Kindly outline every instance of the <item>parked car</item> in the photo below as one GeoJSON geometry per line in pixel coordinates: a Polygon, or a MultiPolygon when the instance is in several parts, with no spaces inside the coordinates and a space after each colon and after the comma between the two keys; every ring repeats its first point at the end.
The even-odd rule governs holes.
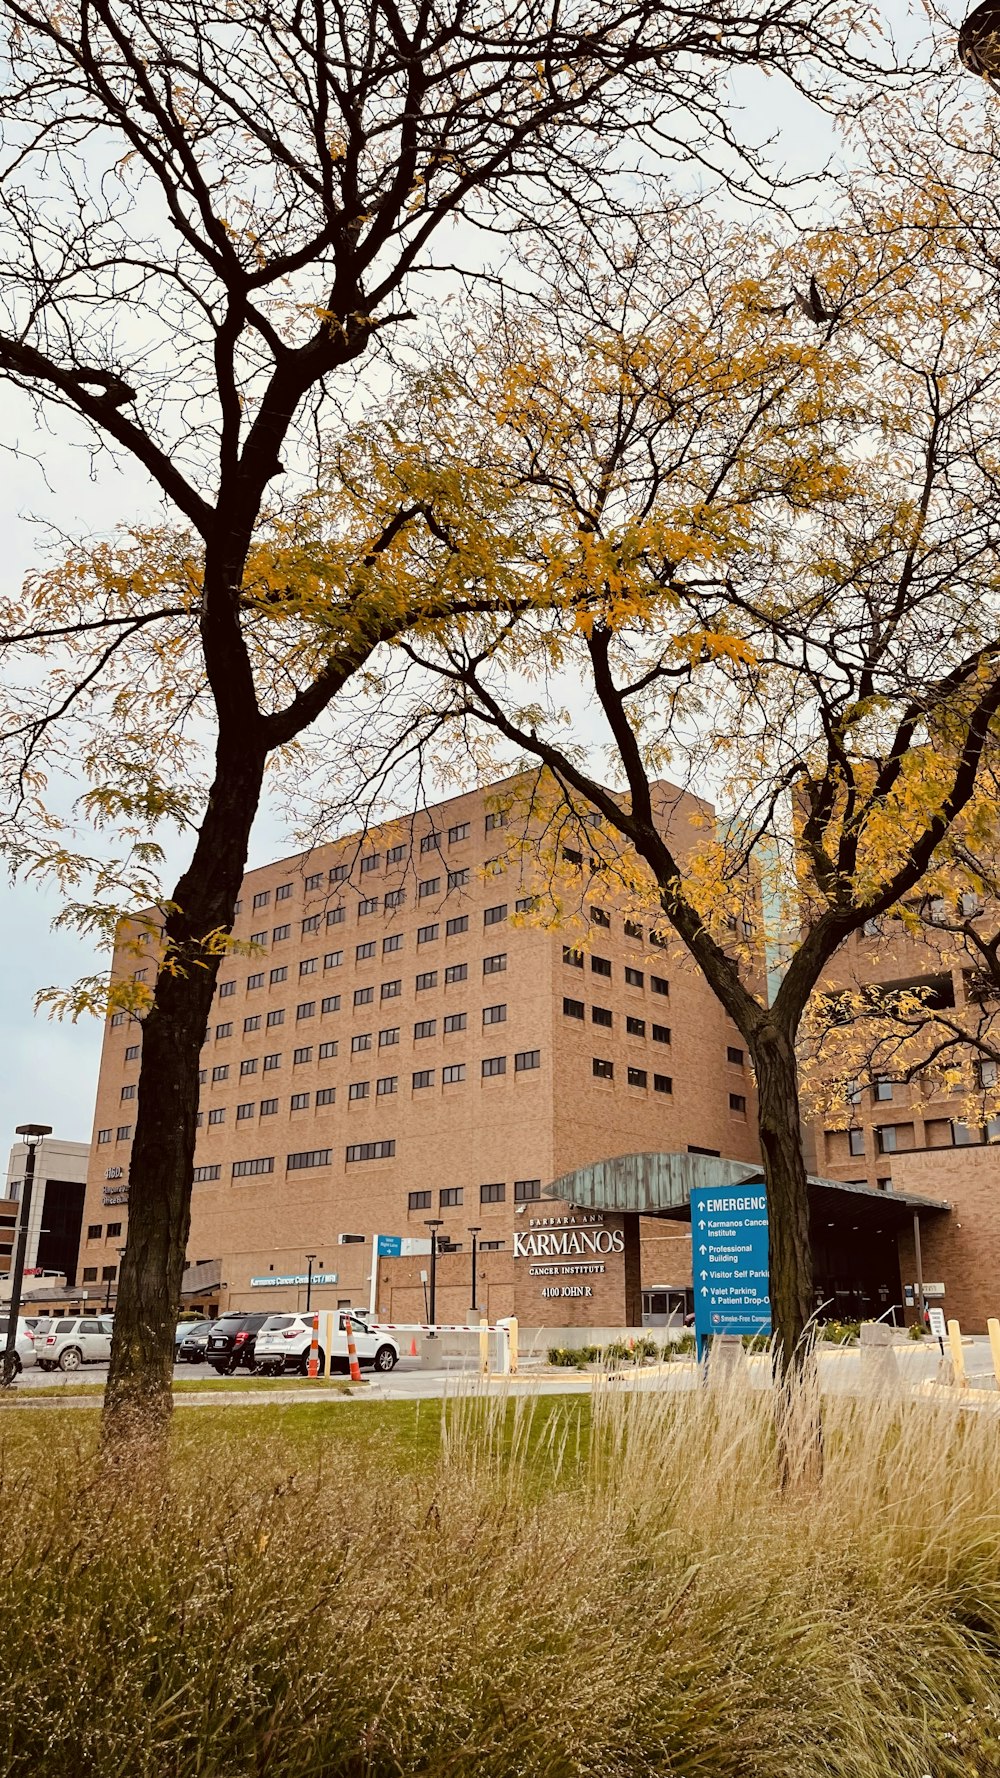
{"type": "MultiPolygon", "coordinates": [[[[18,1317],[15,1350],[15,1374],[20,1373],[22,1369],[35,1366],[37,1362],[33,1330],[26,1317],[18,1317]]],[[[0,1320],[0,1365],[7,1345],[10,1322],[9,1317],[0,1320]]]]}
{"type": "MultiPolygon", "coordinates": [[[[296,1313],[277,1313],[268,1317],[256,1337],[254,1368],[258,1374],[276,1375],[291,1371],[307,1375],[312,1343],[312,1317],[296,1313]]],[[[363,1320],[351,1313],[351,1326],[359,1364],[370,1366],[381,1372],[390,1372],[398,1361],[399,1348],[389,1335],[371,1330],[363,1320]]],[[[349,1366],[345,1312],[338,1312],[331,1348],[331,1369],[344,1370],[349,1366]]],[[[325,1363],[325,1353],[321,1345],[318,1356],[321,1373],[325,1363]]]]}
{"type": "Polygon", "coordinates": [[[209,1319],[197,1322],[180,1323],[177,1330],[178,1342],[175,1348],[175,1358],[176,1362],[199,1363],[205,1362],[207,1345],[210,1332],[218,1324],[209,1319]]]}
{"type": "Polygon", "coordinates": [[[110,1359],[113,1318],[109,1313],[95,1317],[44,1318],[39,1321],[34,1331],[35,1350],[38,1363],[43,1370],[50,1371],[58,1367],[65,1372],[75,1370],[85,1363],[106,1362],[110,1359]]]}
{"type": "Polygon", "coordinates": [[[254,1362],[254,1344],[258,1331],[269,1318],[265,1313],[232,1312],[221,1316],[213,1322],[209,1334],[205,1356],[207,1360],[220,1375],[231,1373],[240,1365],[252,1369],[254,1362]]]}

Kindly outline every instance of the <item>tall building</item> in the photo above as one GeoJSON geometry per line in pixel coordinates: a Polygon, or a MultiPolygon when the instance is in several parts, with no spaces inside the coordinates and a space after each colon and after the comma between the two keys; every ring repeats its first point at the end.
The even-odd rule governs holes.
{"type": "MultiPolygon", "coordinates": [[[[540,924],[535,902],[544,837],[525,847],[515,779],[251,871],[244,881],[234,932],[256,950],[223,963],[203,1055],[186,1296],[206,1307],[302,1303],[302,1279],[313,1255],[315,1307],[368,1301],[374,1235],[400,1236],[414,1248],[438,1219],[441,1237],[466,1251],[477,1229],[489,1312],[507,1312],[513,1236],[550,1181],[594,1160],[645,1149],[695,1152],[754,1162],[758,1156],[752,1083],[739,1036],[694,967],[655,933],[655,912],[643,919],[575,841],[557,844],[547,865],[560,881],[567,916],[561,930],[540,924]]],[[[80,1280],[97,1284],[117,1266],[128,1214],[129,1160],[141,1048],[141,1024],[119,1011],[108,1020],[101,1064],[80,1259],[80,1280]]],[[[644,1227],[643,1283],[649,1290],[683,1285],[691,1274],[687,1232],[649,1223],[644,1227]]],[[[682,850],[702,832],[711,806],[665,784],[658,791],[659,819],[682,850]]],[[[122,947],[114,958],[114,973],[137,973],[135,955],[122,947]]]]}
{"type": "MultiPolygon", "coordinates": [[[[55,1278],[64,1279],[70,1290],[75,1285],[88,1169],[89,1145],[49,1135],[37,1142],[35,1176],[25,1258],[25,1300],[41,1301],[54,1290],[55,1278]]],[[[7,1294],[27,1155],[25,1143],[15,1143],[10,1150],[5,1197],[0,1203],[0,1297],[7,1294]]]]}

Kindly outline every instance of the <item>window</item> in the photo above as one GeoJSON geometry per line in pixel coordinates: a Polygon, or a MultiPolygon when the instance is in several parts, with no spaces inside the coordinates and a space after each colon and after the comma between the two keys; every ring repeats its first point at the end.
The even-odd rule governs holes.
{"type": "Polygon", "coordinates": [[[388,1077],[382,1077],[377,1080],[377,1096],[389,1096],[397,1092],[398,1084],[398,1076],[393,1075],[388,1077]]]}
{"type": "Polygon", "coordinates": [[[669,985],[668,981],[653,974],[650,978],[650,985],[652,992],[662,996],[669,996],[669,985]]]}
{"type": "Polygon", "coordinates": [[[290,935],[290,925],[284,924],[275,927],[272,931],[272,944],[289,939],[290,935]]]}
{"type": "Polygon", "coordinates": [[[614,1066],[610,1060],[593,1058],[592,1063],[593,1075],[597,1078],[612,1080],[614,1075],[614,1066]]]}
{"type": "Polygon", "coordinates": [[[642,988],[644,987],[644,972],[631,966],[625,966],[624,975],[626,985],[642,988]]]}
{"type": "Polygon", "coordinates": [[[461,1207],[463,1200],[463,1188],[456,1188],[443,1188],[439,1194],[439,1205],[443,1208],[461,1207]]]}
{"type": "Polygon", "coordinates": [[[470,873],[468,867],[457,870],[449,871],[447,877],[447,885],[449,891],[467,886],[470,873]]]}
{"type": "Polygon", "coordinates": [[[380,996],[382,1001],[388,1000],[400,996],[402,986],[401,979],[396,979],[381,983],[380,996]]]}
{"type": "Polygon", "coordinates": [[[439,925],[436,923],[429,925],[425,925],[418,928],[417,935],[417,941],[418,945],[433,941],[437,939],[439,935],[439,925]]]}
{"type": "Polygon", "coordinates": [[[667,934],[651,930],[649,936],[649,942],[658,948],[667,948],[669,943],[669,939],[667,934]]]}
{"type": "Polygon", "coordinates": [[[611,924],[610,916],[602,909],[595,907],[590,909],[590,919],[592,923],[602,928],[609,929],[611,924]]]}
{"type": "Polygon", "coordinates": [[[451,984],[464,981],[468,978],[468,966],[465,962],[445,967],[445,984],[451,984]]]}
{"type": "Polygon", "coordinates": [[[390,1047],[398,1044],[400,1037],[400,1027],[382,1029],[379,1033],[379,1047],[390,1047]]]}
{"type": "Polygon", "coordinates": [[[465,1031],[467,1024],[467,1015],[464,1011],[447,1015],[444,1020],[444,1033],[450,1033],[465,1031]]]}
{"type": "Polygon", "coordinates": [[[735,1046],[727,1046],[727,1062],[732,1065],[742,1067],[745,1059],[743,1049],[735,1046]]]}
{"type": "Polygon", "coordinates": [[[370,1081],[362,1081],[354,1082],[349,1085],[349,1100],[356,1102],[368,1098],[370,1090],[370,1081]]]}
{"type": "Polygon", "coordinates": [[[863,1129],[853,1128],[848,1132],[849,1138],[849,1151],[852,1156],[863,1156],[865,1152],[865,1138],[863,1129]]]}
{"type": "Polygon", "coordinates": [[[648,1079],[646,1070],[640,1068],[629,1066],[627,1069],[627,1085],[645,1089],[648,1084],[648,1079]]]}
{"type": "Polygon", "coordinates": [[[432,895],[437,895],[440,891],[440,877],[435,877],[430,879],[426,879],[418,883],[418,899],[426,898],[432,895]]]}
{"type": "MultiPolygon", "coordinates": [[[[385,1158],[392,1158],[395,1154],[395,1139],[349,1145],[346,1150],[345,1159],[349,1163],[385,1158]]],[[[428,1192],[428,1203],[430,1197],[428,1192]]]]}
{"type": "Polygon", "coordinates": [[[87,1240],[100,1240],[103,1230],[103,1225],[88,1225],[87,1236],[87,1240]]]}
{"type": "MultiPolygon", "coordinates": [[[[878,1127],[875,1132],[878,1152],[883,1153],[889,1153],[896,1152],[898,1145],[896,1125],[878,1127]]],[[[966,1135],[966,1140],[970,1139],[966,1135]]]]}
{"type": "Polygon", "coordinates": [[[644,932],[641,925],[631,920],[624,921],[624,931],[627,936],[642,942],[644,938],[644,932]]]}
{"type": "Polygon", "coordinates": [[[359,900],[358,907],[358,917],[361,918],[374,914],[378,908],[378,897],[370,897],[359,900]]]}
{"type": "Polygon", "coordinates": [[[492,1240],[488,1241],[479,1241],[479,1251],[483,1252],[502,1251],[505,1245],[503,1240],[492,1240]]]}
{"type": "Polygon", "coordinates": [[[499,904],[484,910],[484,926],[491,926],[502,922],[507,916],[507,904],[499,904]]]}
{"type": "Polygon", "coordinates": [[[444,1067],[442,1071],[442,1084],[453,1084],[466,1080],[466,1064],[453,1064],[444,1067]]]}
{"type": "Polygon", "coordinates": [[[747,1103],[745,1095],[733,1093],[729,1093],[729,1107],[730,1111],[738,1115],[745,1116],[747,1103]]]}
{"type": "Polygon", "coordinates": [[[529,1050],[515,1054],[515,1072],[525,1072],[540,1069],[540,1050],[529,1050]]]}
{"type": "Polygon", "coordinates": [[[372,1003],[374,999],[374,990],[373,986],[370,986],[354,990],[353,1003],[356,1006],[367,1005],[372,1003]]]}
{"type": "Polygon", "coordinates": [[[288,972],[287,966],[281,966],[270,970],[270,985],[277,985],[287,980],[288,972]]]}
{"type": "Polygon", "coordinates": [[[485,832],[488,833],[504,827],[506,824],[506,811],[496,811],[487,814],[485,818],[485,832]]]}
{"type": "Polygon", "coordinates": [[[326,911],[326,926],[330,926],[344,922],[346,915],[345,905],[341,904],[326,911]]]}
{"type": "Polygon", "coordinates": [[[371,1033],[362,1033],[354,1036],[351,1041],[351,1053],[357,1053],[372,1049],[372,1037],[371,1033]]]}
{"type": "Polygon", "coordinates": [[[241,1061],[240,1068],[240,1075],[244,1076],[256,1073],[258,1065],[258,1058],[245,1058],[241,1061]]]}
{"type": "Polygon", "coordinates": [[[293,1051],[293,1065],[299,1065],[312,1062],[313,1050],[311,1045],[297,1048],[293,1051]]]}
{"type": "Polygon", "coordinates": [[[338,994],[324,997],[321,1002],[321,1010],[323,1014],[329,1014],[340,1010],[341,1002],[341,996],[338,994]]]}
{"type": "MultiPolygon", "coordinates": [[[[121,1026],[124,1022],[125,1014],[119,1011],[111,1014],[110,1025],[113,1027],[121,1026]]],[[[220,995],[233,991],[235,984],[222,984],[219,989],[220,995]]]]}
{"type": "Polygon", "coordinates": [[[506,1022],[507,1012],[506,1002],[483,1008],[482,1020],[483,1026],[506,1022]]]}
{"type": "Polygon", "coordinates": [[[613,1015],[612,1010],[595,1005],[592,1008],[592,1022],[598,1025],[610,1028],[613,1024],[613,1015]]]}
{"type": "Polygon", "coordinates": [[[402,949],[403,938],[403,934],[393,934],[383,939],[382,949],[383,955],[397,952],[402,949]]]}
{"type": "MultiPolygon", "coordinates": [[[[319,872],[308,875],[305,879],[305,889],[309,892],[317,890],[322,886],[323,874],[319,872]]],[[[276,899],[284,899],[292,894],[292,885],[283,885],[277,892],[276,899]]]]}
{"type": "Polygon", "coordinates": [[[438,978],[437,971],[430,971],[417,974],[415,982],[416,991],[423,991],[437,987],[438,978]]]}
{"type": "Polygon", "coordinates": [[[253,896],[252,907],[256,910],[269,904],[270,898],[270,890],[265,890],[257,893],[253,896]]]}
{"type": "Polygon", "coordinates": [[[97,1137],[98,1144],[105,1144],[110,1143],[112,1136],[112,1128],[103,1128],[98,1130],[97,1137]]]}
{"type": "Polygon", "coordinates": [[[467,932],[469,927],[469,918],[466,914],[448,919],[446,923],[446,937],[455,936],[467,932]]]}
{"type": "Polygon", "coordinates": [[[84,1282],[97,1282],[97,1266],[83,1268],[82,1277],[84,1282]]]}
{"type": "Polygon", "coordinates": [[[137,1089],[135,1084],[129,1084],[121,1087],[120,1098],[123,1101],[135,1099],[137,1095],[137,1089]]]}
{"type": "Polygon", "coordinates": [[[515,901],[515,911],[522,913],[535,911],[540,905],[540,897],[533,895],[519,898],[515,901]]]}
{"type": "Polygon", "coordinates": [[[414,1026],[414,1039],[417,1040],[431,1037],[435,1035],[436,1029],[436,1019],[417,1021],[414,1026]]]}
{"type": "Polygon", "coordinates": [[[341,966],[343,961],[343,950],[337,950],[324,954],[323,963],[324,970],[329,970],[337,968],[341,966]]]}
{"type": "Polygon", "coordinates": [[[255,1114],[255,1104],[252,1102],[244,1102],[238,1104],[236,1108],[236,1121],[244,1121],[253,1118],[255,1114]]]}
{"type": "Polygon", "coordinates": [[[505,1201],[505,1184],[501,1182],[493,1182],[480,1185],[480,1203],[496,1203],[505,1201]]]}
{"type": "Polygon", "coordinates": [[[122,1222],[108,1223],[106,1232],[108,1240],[120,1238],[122,1233],[122,1222]]]}
{"type": "Polygon", "coordinates": [[[207,1069],[203,1068],[198,1071],[198,1084],[203,1085],[207,1080],[207,1069]]]}
{"type": "Polygon", "coordinates": [[[626,1030],[629,1035],[644,1038],[646,1034],[646,1024],[645,1020],[635,1017],[627,1016],[626,1021],[626,1030]]]}
{"type": "Polygon", "coordinates": [[[406,894],[405,889],[400,888],[395,890],[389,891],[384,895],[384,906],[387,911],[397,909],[405,904],[406,894]]]}
{"type": "Polygon", "coordinates": [[[327,1087],[316,1090],[316,1104],[317,1108],[335,1103],[336,1093],[336,1089],[332,1087],[327,1087]]]}
{"type": "Polygon", "coordinates": [[[563,997],[563,1015],[583,1021],[585,1015],[585,1007],[583,1002],[569,997],[563,997]]]}
{"type": "Polygon", "coordinates": [[[893,1097],[893,1082],[885,1077],[878,1077],[874,1084],[874,1100],[882,1102],[892,1101],[893,1097]]]}
{"type": "Polygon", "coordinates": [[[377,852],[362,857],[360,867],[362,873],[370,872],[379,868],[381,859],[381,854],[377,852]]]}
{"type": "Polygon", "coordinates": [[[541,1196],[541,1179],[529,1179],[514,1181],[514,1202],[525,1202],[538,1200],[541,1196]]]}
{"type": "Polygon", "coordinates": [[[432,1202],[432,1194],[428,1189],[418,1191],[411,1191],[408,1195],[408,1210],[411,1212],[431,1208],[432,1202]]]}
{"type": "Polygon", "coordinates": [[[234,994],[236,990],[236,983],[234,979],[219,984],[218,991],[220,998],[224,997],[228,997],[234,994]]]}
{"type": "Polygon", "coordinates": [[[277,1114],[278,1110],[278,1098],[269,1098],[261,1101],[259,1110],[262,1118],[268,1116],[277,1114]]]}
{"type": "Polygon", "coordinates": [[[274,1169],[274,1157],[259,1157],[259,1158],[237,1161],[232,1164],[232,1177],[242,1177],[272,1173],[274,1169]]]}
{"type": "Polygon", "coordinates": [[[672,1077],[657,1073],[654,1073],[653,1080],[653,1087],[655,1091],[667,1094],[672,1094],[672,1077]]]}
{"type": "Polygon", "coordinates": [[[268,936],[266,930],[250,934],[250,942],[257,946],[266,946],[268,936]]]}
{"type": "Polygon", "coordinates": [[[300,978],[317,972],[319,960],[317,956],[299,961],[299,974],[300,978]]]}
{"type": "Polygon", "coordinates": [[[116,1141],[126,1141],[131,1140],[132,1134],[132,1126],[130,1125],[118,1126],[116,1130],[116,1141]]]}
{"type": "Polygon", "coordinates": [[[421,837],[420,844],[420,850],[421,854],[426,854],[432,850],[439,849],[440,841],[440,831],[431,831],[421,837]]]}
{"type": "Polygon", "coordinates": [[[506,1074],[506,1056],[497,1056],[482,1059],[481,1072],[484,1078],[502,1075],[506,1074]]]}
{"type": "Polygon", "coordinates": [[[303,1170],[316,1167],[330,1165],[332,1151],[328,1148],[288,1154],[286,1164],[287,1170],[303,1170]]]}
{"type": "Polygon", "coordinates": [[[655,1023],[651,1027],[651,1035],[653,1041],[665,1044],[671,1043],[671,1028],[655,1023]]]}
{"type": "Polygon", "coordinates": [[[193,1169],[192,1178],[195,1183],[217,1180],[221,1177],[221,1165],[217,1164],[197,1166],[193,1169]]]}
{"type": "Polygon", "coordinates": [[[248,976],[247,981],[247,991],[263,987],[265,980],[265,976],[264,972],[257,972],[248,976]]]}
{"type": "Polygon", "coordinates": [[[505,972],[507,966],[507,953],[499,953],[484,958],[483,965],[483,975],[505,972]]]}
{"type": "Polygon", "coordinates": [[[327,1040],[319,1044],[318,1055],[319,1060],[327,1060],[337,1056],[338,1052],[338,1042],[335,1040],[331,1041],[327,1040]]]}
{"type": "Polygon", "coordinates": [[[209,1125],[219,1125],[225,1121],[226,1112],[224,1107],[217,1107],[210,1110],[208,1116],[208,1121],[209,1125]]]}
{"type": "Polygon", "coordinates": [[[612,966],[610,961],[604,958],[597,956],[592,956],[590,960],[592,972],[605,978],[611,979],[612,974],[612,966]]]}
{"type": "Polygon", "coordinates": [[[268,1012],[266,1023],[268,1028],[272,1028],[282,1025],[284,1021],[284,1010],[280,1009],[276,1009],[268,1012]]]}
{"type": "Polygon", "coordinates": [[[243,906],[242,898],[238,898],[234,905],[234,914],[238,915],[242,910],[242,904],[243,906]]]}
{"type": "Polygon", "coordinates": [[[356,946],[356,962],[363,961],[375,957],[377,948],[375,941],[367,941],[356,946]]]}
{"type": "Polygon", "coordinates": [[[261,1026],[261,1015],[250,1015],[244,1019],[243,1025],[244,1033],[250,1033],[259,1030],[261,1026]]]}
{"type": "Polygon", "coordinates": [[[404,844],[397,844],[388,849],[386,856],[386,861],[387,865],[396,864],[403,861],[406,855],[406,848],[404,844]]]}
{"type": "Polygon", "coordinates": [[[271,1053],[265,1055],[263,1059],[263,1072],[273,1071],[280,1067],[281,1061],[281,1053],[271,1053]]]}
{"type": "Polygon", "coordinates": [[[229,1064],[221,1064],[213,1067],[212,1072],[212,1078],[213,1082],[224,1081],[228,1079],[229,1073],[229,1064]]]}
{"type": "MultiPolygon", "coordinates": [[[[233,1026],[232,1020],[215,1025],[215,1037],[217,1041],[232,1036],[233,1026]]],[[[139,1052],[139,1046],[133,1046],[125,1050],[125,1060],[137,1059],[139,1052]]]]}
{"type": "Polygon", "coordinates": [[[583,860],[583,856],[582,851],[564,847],[561,855],[564,862],[576,868],[582,868],[583,860]]]}
{"type": "Polygon", "coordinates": [[[329,883],[337,883],[346,880],[349,873],[349,866],[345,863],[341,863],[329,870],[329,883]]]}

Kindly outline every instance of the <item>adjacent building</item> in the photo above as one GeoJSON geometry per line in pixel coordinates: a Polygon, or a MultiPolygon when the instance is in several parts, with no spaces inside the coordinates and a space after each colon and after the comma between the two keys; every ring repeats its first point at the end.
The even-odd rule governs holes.
{"type": "MultiPolygon", "coordinates": [[[[60,1300],[76,1286],[90,1145],[47,1135],[36,1144],[36,1164],[25,1261],[24,1301],[60,1300]]],[[[26,1143],[15,1143],[10,1152],[4,1198],[0,1202],[0,1299],[8,1295],[27,1153],[26,1143]]]]}

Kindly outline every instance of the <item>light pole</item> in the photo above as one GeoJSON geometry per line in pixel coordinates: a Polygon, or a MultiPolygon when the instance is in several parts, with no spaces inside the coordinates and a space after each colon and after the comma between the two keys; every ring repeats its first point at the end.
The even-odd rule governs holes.
{"type": "Polygon", "coordinates": [[[11,1293],[8,1309],[8,1327],[0,1383],[4,1388],[11,1387],[15,1375],[17,1331],[22,1291],[38,1142],[51,1132],[52,1127],[38,1124],[16,1126],[16,1133],[24,1139],[27,1151],[20,1206],[20,1216],[15,1257],[11,1275],[11,1293]]]}
{"type": "Polygon", "coordinates": [[[317,1254],[307,1254],[306,1257],[308,1266],[307,1281],[307,1290],[306,1313],[308,1315],[311,1309],[311,1294],[312,1288],[313,1266],[314,1262],[317,1258],[317,1254]]]}
{"type": "Polygon", "coordinates": [[[436,1324],[436,1274],[438,1230],[443,1226],[443,1219],[425,1219],[425,1224],[431,1232],[430,1237],[431,1242],[430,1263],[430,1297],[429,1314],[430,1332],[429,1337],[435,1337],[434,1331],[436,1324]]]}
{"type": "Polygon", "coordinates": [[[118,1261],[118,1265],[116,1277],[107,1279],[107,1286],[105,1308],[106,1314],[110,1309],[110,1303],[112,1282],[116,1284],[115,1293],[116,1299],[118,1292],[118,1278],[117,1274],[120,1274],[121,1264],[126,1250],[125,1246],[117,1247],[118,1261]]]}
{"type": "Polygon", "coordinates": [[[477,1237],[481,1230],[481,1225],[469,1227],[468,1231],[472,1239],[471,1264],[471,1311],[474,1316],[477,1309],[477,1237]]]}

